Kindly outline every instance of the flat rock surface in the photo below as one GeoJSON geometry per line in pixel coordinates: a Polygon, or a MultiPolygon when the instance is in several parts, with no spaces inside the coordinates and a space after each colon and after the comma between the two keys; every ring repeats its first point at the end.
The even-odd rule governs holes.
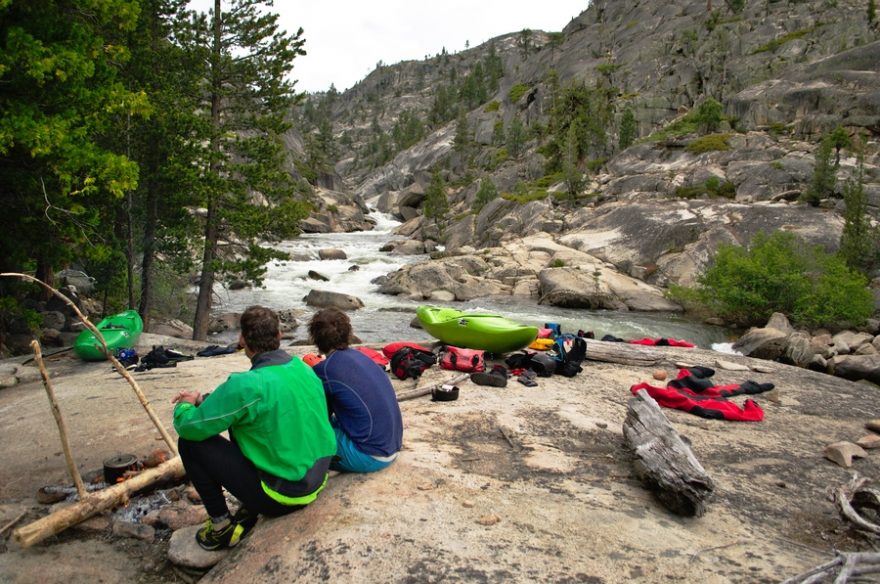
{"type": "MultiPolygon", "coordinates": [[[[404,449],[395,465],[375,475],[335,475],[314,505],[284,518],[261,520],[252,533],[200,581],[206,583],[509,581],[513,582],[777,582],[832,558],[835,550],[869,550],[869,543],[845,524],[826,496],[828,488],[847,483],[852,469],[870,478],[880,478],[880,456],[875,451],[846,470],[823,458],[827,444],[861,439],[867,420],[880,419],[879,388],[774,363],[774,374],[757,373],[753,359],[724,354],[724,360],[752,367],[748,372],[718,370],[714,378],[720,385],[745,381],[772,382],[781,390],[777,402],[755,396],[767,415],[759,424],[706,420],[681,411],[664,410],[674,428],[689,439],[696,456],[718,487],[702,518],[680,518],[669,513],[633,475],[631,454],[624,448],[621,429],[632,384],[649,380],[657,368],[672,371],[676,362],[711,366],[720,356],[707,350],[644,346],[638,350],[657,358],[651,365],[633,366],[587,360],[579,376],[539,378],[537,388],[510,382],[505,389],[460,382],[460,398],[454,402],[431,402],[429,396],[402,402],[405,427],[404,449]]],[[[143,456],[163,444],[127,383],[105,363],[84,363],[62,355],[48,363],[80,470],[100,469],[102,460],[124,451],[143,456]]],[[[51,584],[85,581],[156,583],[176,580],[167,558],[168,533],[151,544],[70,530],[25,551],[0,543],[0,582],[51,584]]],[[[33,501],[38,488],[48,484],[68,484],[58,433],[40,382],[0,390],[0,444],[0,505],[28,505],[34,508],[19,526],[35,519],[47,509],[33,501]]],[[[246,357],[236,354],[184,361],[175,368],[136,372],[135,378],[172,434],[170,397],[182,388],[210,390],[232,372],[248,368],[246,357]]],[[[432,367],[418,385],[449,379],[454,373],[432,367]]],[[[400,392],[415,388],[412,381],[393,381],[400,392]]],[[[312,347],[289,347],[292,352],[306,353],[312,347]]]]}

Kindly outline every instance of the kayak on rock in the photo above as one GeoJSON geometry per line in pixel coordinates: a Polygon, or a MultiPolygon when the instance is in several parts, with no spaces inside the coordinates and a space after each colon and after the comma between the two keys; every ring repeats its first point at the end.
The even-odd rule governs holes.
{"type": "Polygon", "coordinates": [[[497,314],[485,313],[466,313],[450,308],[422,305],[417,308],[417,315],[425,331],[444,343],[458,347],[483,350],[495,353],[503,353],[517,350],[527,346],[535,339],[538,333],[538,327],[524,325],[497,314]]]}
{"type": "MultiPolygon", "coordinates": [[[[95,326],[104,338],[108,350],[112,352],[117,349],[134,347],[138,340],[143,329],[143,321],[136,310],[127,310],[120,313],[106,317],[95,326]]],[[[100,342],[90,330],[84,330],[77,337],[73,346],[74,352],[82,359],[88,361],[98,361],[107,359],[100,342]]]]}

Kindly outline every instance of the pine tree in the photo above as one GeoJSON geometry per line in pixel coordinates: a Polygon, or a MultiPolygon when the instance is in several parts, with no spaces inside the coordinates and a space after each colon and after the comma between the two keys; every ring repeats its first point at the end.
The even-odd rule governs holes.
{"type": "Polygon", "coordinates": [[[619,135],[619,147],[621,151],[629,147],[634,141],[637,134],[637,125],[633,111],[628,107],[623,113],[621,120],[619,135]]]}
{"type": "Polygon", "coordinates": [[[492,177],[486,177],[481,180],[480,185],[475,197],[474,208],[478,214],[486,205],[497,197],[497,188],[491,178],[492,177]]]}
{"type": "Polygon", "coordinates": [[[423,209],[424,217],[439,225],[444,220],[449,209],[449,204],[446,191],[446,184],[439,170],[435,170],[432,177],[432,181],[427,189],[423,205],[423,209]]]}
{"type": "Polygon", "coordinates": [[[512,157],[517,159],[522,155],[527,138],[526,131],[522,123],[518,117],[514,117],[506,133],[507,143],[507,148],[509,153],[512,157]]]}
{"type": "Polygon", "coordinates": [[[846,207],[844,218],[844,226],[840,243],[840,254],[851,268],[867,273],[875,265],[877,250],[877,232],[871,225],[871,220],[868,211],[868,201],[864,186],[864,166],[863,159],[860,155],[858,171],[856,176],[846,181],[843,191],[843,195],[846,207]]]}
{"type": "Polygon", "coordinates": [[[573,124],[568,127],[563,164],[563,175],[570,202],[573,205],[584,186],[583,172],[580,166],[580,161],[578,145],[578,133],[576,124],[573,124]]]}
{"type": "Polygon", "coordinates": [[[287,75],[296,56],[304,54],[302,29],[292,35],[278,29],[278,14],[263,11],[264,6],[272,6],[271,0],[230,0],[227,11],[222,9],[221,0],[215,0],[209,19],[202,14],[193,19],[194,49],[204,52],[207,67],[204,73],[207,88],[206,119],[210,127],[203,178],[205,204],[207,211],[193,339],[206,338],[215,280],[229,273],[247,281],[260,282],[267,260],[285,255],[258,243],[296,235],[299,231],[299,221],[307,215],[306,205],[291,195],[295,192],[294,179],[284,168],[284,149],[279,136],[289,128],[286,117],[297,97],[287,75]],[[221,240],[235,241],[239,260],[219,254],[221,240]],[[257,192],[271,204],[265,206],[252,205],[252,197],[257,192]]]}
{"type": "Polygon", "coordinates": [[[836,168],[832,162],[832,156],[833,144],[829,136],[824,136],[816,150],[814,170],[810,183],[805,192],[801,195],[801,199],[812,206],[817,206],[821,200],[833,194],[834,188],[836,184],[836,168]]]}
{"type": "Polygon", "coordinates": [[[467,113],[464,108],[461,108],[456,122],[456,132],[453,144],[453,150],[465,156],[469,153],[472,142],[470,135],[470,129],[467,116],[467,113]]]}

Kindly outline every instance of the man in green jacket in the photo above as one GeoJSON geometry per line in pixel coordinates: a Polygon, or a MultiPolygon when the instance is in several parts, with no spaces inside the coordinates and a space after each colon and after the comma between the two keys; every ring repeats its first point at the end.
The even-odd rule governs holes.
{"type": "Polygon", "coordinates": [[[240,343],[252,364],[250,371],[233,374],[211,393],[203,395],[197,391],[183,390],[175,397],[174,426],[179,436],[179,451],[188,477],[201,497],[210,518],[195,537],[202,548],[212,550],[234,546],[255,524],[259,514],[278,516],[300,509],[314,500],[326,484],[330,462],[336,451],[336,437],[330,424],[322,383],[308,365],[280,350],[279,322],[276,313],[264,307],[252,305],[242,314],[240,343]],[[224,487],[241,502],[241,509],[231,517],[222,491],[224,487]],[[229,440],[220,434],[228,430],[229,440]]]}

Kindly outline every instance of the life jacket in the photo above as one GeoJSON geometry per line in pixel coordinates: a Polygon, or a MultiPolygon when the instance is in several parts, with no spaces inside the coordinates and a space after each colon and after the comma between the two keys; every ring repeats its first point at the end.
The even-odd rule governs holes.
{"type": "Polygon", "coordinates": [[[471,373],[485,371],[484,350],[468,349],[451,346],[447,346],[443,355],[440,361],[440,366],[444,369],[461,371],[471,373]]]}
{"type": "Polygon", "coordinates": [[[429,353],[433,352],[429,349],[416,343],[410,342],[394,342],[383,346],[382,353],[389,359],[400,349],[404,347],[408,347],[429,353]]]}
{"type": "Polygon", "coordinates": [[[430,351],[426,349],[413,347],[405,343],[393,353],[390,359],[390,365],[391,371],[398,379],[419,378],[427,368],[436,363],[437,359],[435,355],[430,351]]]}

